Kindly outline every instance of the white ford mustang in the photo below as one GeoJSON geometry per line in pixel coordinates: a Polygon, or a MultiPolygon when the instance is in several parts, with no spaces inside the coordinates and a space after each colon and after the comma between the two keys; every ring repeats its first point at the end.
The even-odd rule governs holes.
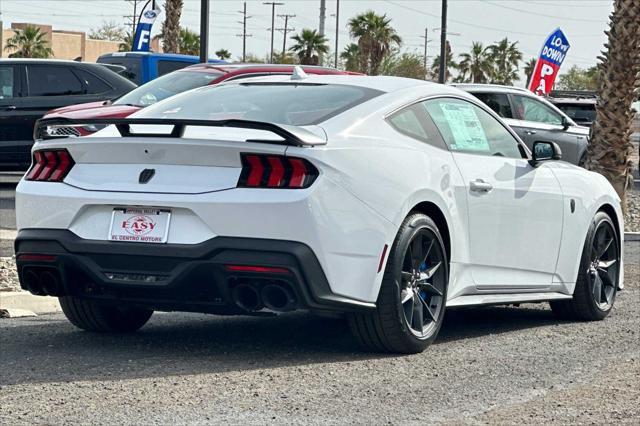
{"type": "Polygon", "coordinates": [[[70,322],[86,330],[127,332],[142,327],[155,309],[231,314],[261,314],[297,310],[345,312],[356,338],[368,349],[408,353],[422,351],[436,338],[446,307],[550,301],[553,312],[564,318],[599,320],[608,314],[623,283],[622,252],[623,223],[619,199],[604,177],[560,161],[560,151],[553,143],[540,141],[531,153],[499,117],[472,96],[454,88],[404,78],[352,76],[307,76],[297,71],[293,76],[276,76],[197,89],[172,97],[128,118],[86,122],[41,121],[36,130],[32,167],[17,188],[16,205],[19,233],[15,243],[21,287],[35,294],[57,296],[70,322]],[[60,138],[55,126],[103,126],[90,137],[60,138]]]}

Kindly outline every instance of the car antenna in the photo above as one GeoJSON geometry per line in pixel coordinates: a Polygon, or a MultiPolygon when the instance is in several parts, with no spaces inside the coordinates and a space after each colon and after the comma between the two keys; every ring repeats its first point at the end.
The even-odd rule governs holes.
{"type": "Polygon", "coordinates": [[[308,78],[308,74],[306,74],[302,67],[298,66],[295,66],[292,73],[291,80],[302,80],[308,78]]]}

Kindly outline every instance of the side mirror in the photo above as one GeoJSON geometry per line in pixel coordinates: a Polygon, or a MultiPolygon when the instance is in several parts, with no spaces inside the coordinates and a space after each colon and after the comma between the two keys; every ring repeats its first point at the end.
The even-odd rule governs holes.
{"type": "Polygon", "coordinates": [[[562,116],[562,120],[561,122],[563,129],[563,130],[567,130],[571,125],[568,119],[564,116],[562,116]]]}
{"type": "Polygon", "coordinates": [[[561,149],[556,143],[548,141],[536,141],[533,145],[531,165],[534,166],[543,161],[560,160],[562,157],[561,149]]]}

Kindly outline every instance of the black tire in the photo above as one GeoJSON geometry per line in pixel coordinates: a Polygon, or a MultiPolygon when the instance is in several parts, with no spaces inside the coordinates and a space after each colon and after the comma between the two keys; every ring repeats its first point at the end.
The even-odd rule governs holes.
{"type": "Polygon", "coordinates": [[[595,216],[588,231],[580,261],[578,276],[572,299],[568,300],[551,301],[550,304],[554,314],[558,319],[571,320],[594,321],[604,319],[610,312],[614,305],[620,273],[620,245],[615,226],[609,215],[600,210],[595,216]]]}
{"type": "Polygon", "coordinates": [[[80,299],[72,296],[59,297],[60,304],[63,311],[68,320],[77,327],[88,331],[99,332],[109,332],[122,333],[133,332],[144,326],[151,316],[154,311],[127,307],[115,307],[102,305],[92,301],[80,299]]]}
{"type": "Polygon", "coordinates": [[[358,341],[365,349],[378,352],[417,353],[424,351],[436,338],[444,317],[448,282],[448,264],[446,252],[441,235],[435,223],[427,215],[415,213],[408,216],[402,224],[390,251],[377,302],[377,309],[371,312],[349,314],[348,318],[350,329],[358,341]],[[418,248],[421,252],[414,257],[413,252],[418,253],[418,248]],[[407,272],[410,266],[412,272],[407,272]]]}

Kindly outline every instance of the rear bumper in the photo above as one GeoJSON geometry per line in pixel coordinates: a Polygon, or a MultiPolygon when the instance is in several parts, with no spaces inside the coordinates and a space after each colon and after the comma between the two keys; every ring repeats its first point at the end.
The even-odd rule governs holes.
{"type": "Polygon", "coordinates": [[[216,237],[195,245],[127,243],[83,239],[68,230],[42,229],[20,230],[15,243],[18,271],[22,288],[34,292],[25,281],[25,268],[54,272],[60,280],[56,295],[69,295],[111,303],[126,303],[156,310],[171,310],[232,314],[246,314],[231,301],[231,290],[240,283],[285,282],[295,292],[298,308],[320,311],[356,311],[374,308],[374,304],[351,299],[333,294],[318,260],[311,249],[303,243],[289,241],[228,237],[216,237]],[[241,272],[229,271],[226,265],[268,266],[286,269],[286,273],[241,272]],[[144,281],[151,276],[154,281],[144,281]]]}

